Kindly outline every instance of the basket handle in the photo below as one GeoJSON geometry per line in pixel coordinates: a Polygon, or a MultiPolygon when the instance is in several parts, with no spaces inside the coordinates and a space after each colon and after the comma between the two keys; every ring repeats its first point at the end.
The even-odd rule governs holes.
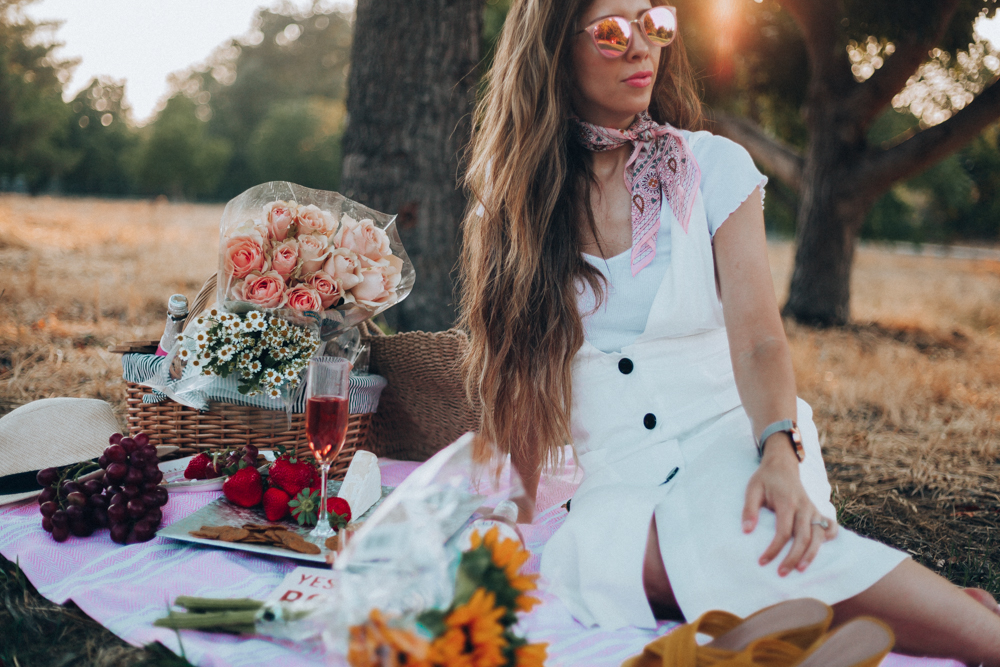
{"type": "Polygon", "coordinates": [[[182,324],[181,331],[186,330],[189,322],[193,317],[198,317],[206,308],[209,304],[214,301],[217,285],[217,274],[213,273],[204,283],[191,305],[188,315],[182,324]]]}
{"type": "Polygon", "coordinates": [[[357,327],[364,338],[365,337],[384,337],[385,335],[374,323],[370,318],[360,323],[357,327]]]}

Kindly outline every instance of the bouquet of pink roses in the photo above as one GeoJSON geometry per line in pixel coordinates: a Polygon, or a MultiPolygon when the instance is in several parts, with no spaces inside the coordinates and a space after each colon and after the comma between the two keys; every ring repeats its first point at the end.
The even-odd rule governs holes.
{"type": "Polygon", "coordinates": [[[227,309],[263,309],[314,313],[322,320],[323,333],[341,331],[388,308],[407,296],[412,286],[415,275],[394,227],[395,217],[376,212],[333,192],[313,190],[282,181],[258,185],[229,202],[224,212],[221,227],[218,302],[227,309]]]}

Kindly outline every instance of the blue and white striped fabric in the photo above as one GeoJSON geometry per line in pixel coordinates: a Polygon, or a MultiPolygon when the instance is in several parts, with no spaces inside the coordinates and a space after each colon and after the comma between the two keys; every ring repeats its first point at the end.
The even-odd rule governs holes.
{"type": "MultiPolygon", "coordinates": [[[[207,400],[274,410],[285,410],[282,401],[270,399],[262,395],[252,397],[241,394],[238,390],[235,375],[228,378],[216,378],[203,392],[207,400]]],[[[380,375],[352,375],[350,379],[350,414],[374,413],[377,408],[381,392],[388,382],[380,375]]],[[[165,357],[148,354],[126,354],[122,356],[123,376],[125,381],[144,385],[161,370],[165,357]]],[[[165,394],[155,391],[143,396],[143,403],[158,403],[167,398],[165,394]]],[[[301,391],[292,406],[292,413],[303,413],[305,408],[305,394],[301,391]]]]}

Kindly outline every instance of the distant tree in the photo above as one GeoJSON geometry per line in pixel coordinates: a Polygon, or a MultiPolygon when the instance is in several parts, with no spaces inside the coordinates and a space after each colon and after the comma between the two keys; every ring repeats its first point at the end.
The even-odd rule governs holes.
{"type": "Polygon", "coordinates": [[[79,155],[65,145],[70,111],[62,99],[63,84],[68,78],[73,62],[60,60],[52,53],[60,44],[44,38],[44,31],[53,29],[58,24],[36,22],[27,17],[22,10],[29,0],[0,0],[0,174],[9,178],[23,177],[30,192],[38,192],[55,177],[72,167],[79,155]]]}
{"type": "Polygon", "coordinates": [[[75,166],[62,176],[63,189],[69,193],[121,195],[131,194],[136,188],[135,162],[139,141],[138,133],[130,122],[130,110],[125,98],[125,82],[95,77],[70,103],[72,113],[69,118],[67,145],[81,156],[75,166]]]}
{"type": "Polygon", "coordinates": [[[205,122],[197,117],[196,103],[182,94],[177,94],[170,98],[164,108],[146,129],[147,133],[138,163],[138,174],[140,182],[147,191],[166,194],[176,199],[192,198],[214,191],[225,169],[231,154],[231,147],[225,139],[209,136],[205,122]]]}
{"type": "Polygon", "coordinates": [[[478,82],[483,0],[359,0],[357,5],[347,104],[349,121],[343,139],[344,159],[342,193],[378,210],[398,215],[398,229],[416,270],[416,284],[408,299],[387,312],[391,325],[400,330],[439,330],[451,327],[456,314],[452,274],[457,258],[459,225],[467,200],[458,185],[460,153],[471,135],[470,115],[478,82]]]}
{"type": "Polygon", "coordinates": [[[803,0],[722,0],[712,3],[678,0],[696,62],[707,73],[706,92],[715,109],[716,130],[742,143],[769,173],[781,180],[798,202],[796,259],[785,313],[803,322],[838,325],[849,320],[849,284],[855,241],[873,204],[897,183],[918,174],[960,149],[1000,116],[1000,86],[992,82],[1000,61],[987,61],[973,42],[973,25],[977,16],[996,13],[996,0],[830,0],[822,3],[803,0]],[[869,141],[871,126],[912,78],[926,76],[933,64],[951,72],[961,89],[915,129],[884,144],[869,141]]]}
{"type": "MultiPolygon", "coordinates": [[[[248,35],[221,46],[208,61],[207,66],[198,68],[175,80],[174,88],[196,102],[198,116],[208,122],[209,135],[225,139],[233,148],[232,157],[218,184],[215,196],[228,199],[259,182],[259,156],[253,155],[262,132],[273,134],[274,128],[261,131],[259,127],[273,113],[285,113],[293,106],[310,111],[318,120],[321,129],[343,121],[343,107],[331,103],[345,100],[352,28],[349,15],[323,8],[315,2],[311,9],[301,12],[260,9],[248,35]],[[282,106],[286,111],[274,112],[275,106],[282,106]]],[[[328,169],[330,161],[339,163],[339,157],[332,154],[316,166],[322,171],[328,169]]],[[[317,155],[301,155],[303,164],[316,164],[317,155]]]]}
{"type": "Polygon", "coordinates": [[[274,105],[268,114],[257,126],[250,139],[249,154],[256,181],[287,180],[312,188],[336,190],[339,184],[341,161],[340,140],[345,113],[343,103],[322,98],[314,98],[310,100],[299,99],[274,105]]]}

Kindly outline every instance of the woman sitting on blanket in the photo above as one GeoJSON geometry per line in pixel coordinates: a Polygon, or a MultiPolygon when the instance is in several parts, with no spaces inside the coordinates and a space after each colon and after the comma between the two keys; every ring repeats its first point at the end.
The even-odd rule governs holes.
{"type": "Polygon", "coordinates": [[[762,209],[764,178],[741,146],[698,129],[701,111],[673,9],[656,0],[513,0],[478,115],[466,182],[477,201],[464,220],[462,322],[471,335],[466,367],[470,389],[484,405],[481,432],[511,458],[533,497],[543,466],[556,463],[569,442],[585,475],[566,520],[544,548],[541,571],[576,618],[586,625],[655,627],[655,618],[696,618],[710,608],[746,615],[784,599],[812,597],[833,605],[837,623],[867,613],[887,621],[905,652],[1000,666],[1000,621],[994,600],[983,591],[963,591],[889,547],[838,528],[811,408],[796,397],[792,365],[768,266],[762,209]]]}

